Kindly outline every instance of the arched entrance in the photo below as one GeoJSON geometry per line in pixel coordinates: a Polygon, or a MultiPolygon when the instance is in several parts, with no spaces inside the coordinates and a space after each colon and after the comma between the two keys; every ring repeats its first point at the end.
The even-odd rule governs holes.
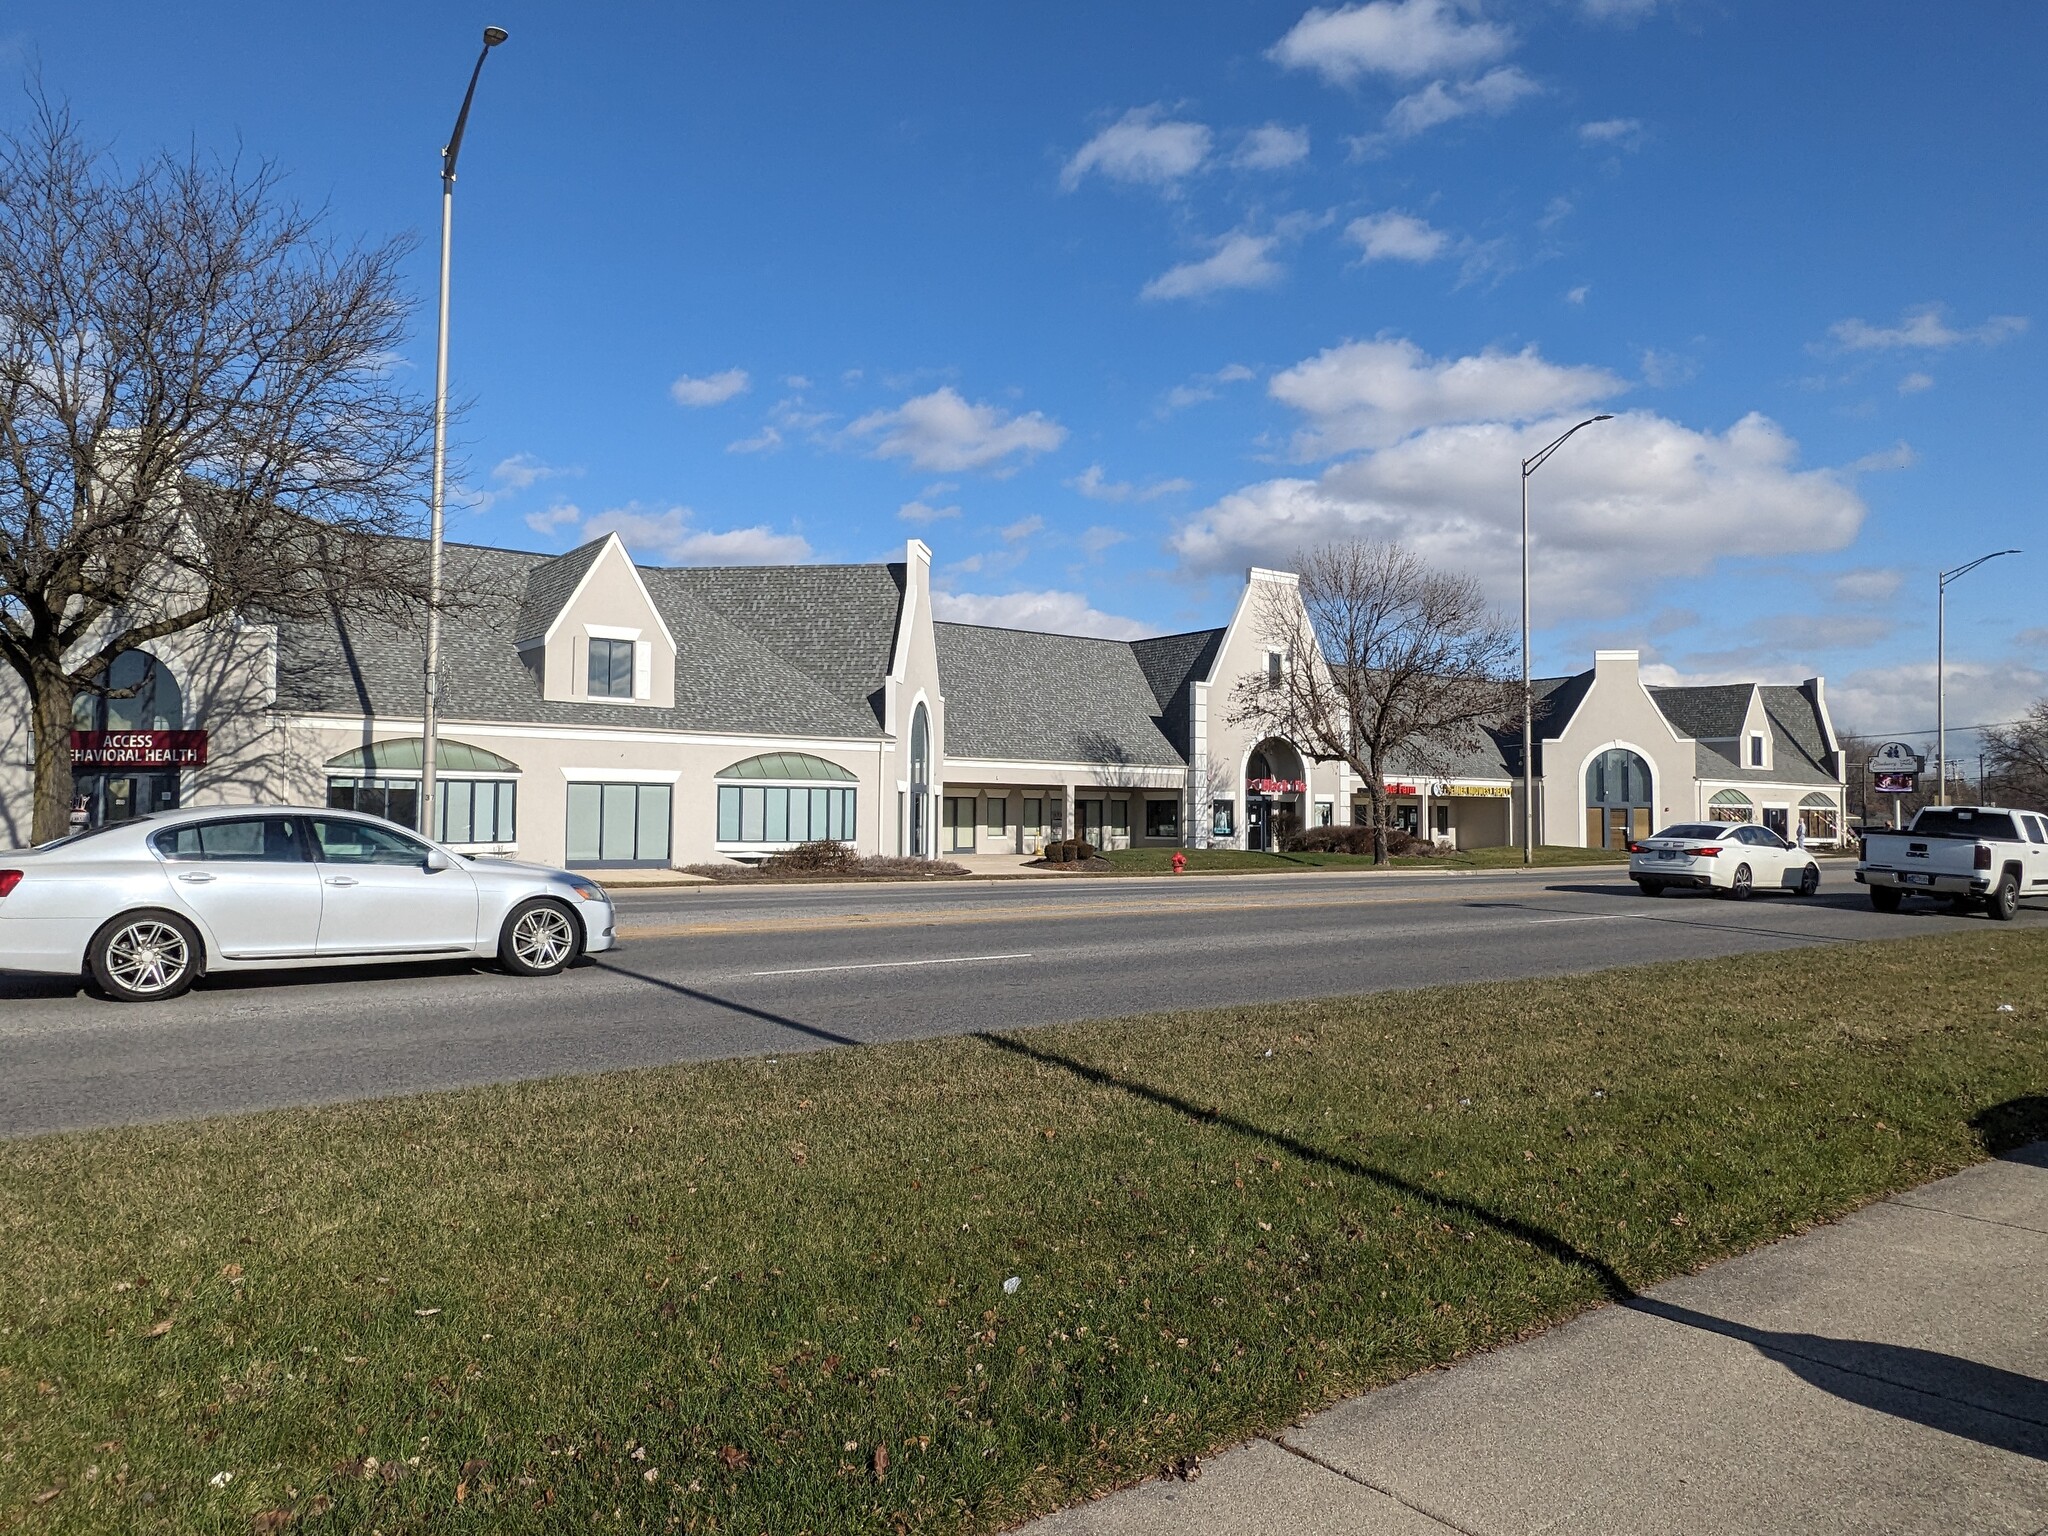
{"type": "MultiPolygon", "coordinates": [[[[146,651],[130,650],[114,658],[96,689],[79,693],[74,700],[74,729],[104,743],[104,733],[176,732],[184,729],[183,693],[171,670],[146,651]]],[[[74,825],[81,816],[88,825],[122,821],[155,811],[177,808],[180,802],[180,770],[175,767],[113,766],[116,756],[83,759],[108,765],[78,769],[74,774],[74,825]]],[[[74,761],[79,761],[79,749],[74,736],[74,761]]]]}
{"type": "Polygon", "coordinates": [[[1300,753],[1290,744],[1278,738],[1269,738],[1255,746],[1246,761],[1246,848],[1256,851],[1278,851],[1304,824],[1303,806],[1307,788],[1305,767],[1300,753]]]}
{"type": "Polygon", "coordinates": [[[1587,764],[1585,781],[1586,847],[1620,849],[1631,839],[1651,836],[1655,791],[1649,766],[1643,757],[1629,749],[1616,746],[1598,754],[1587,764]]]}

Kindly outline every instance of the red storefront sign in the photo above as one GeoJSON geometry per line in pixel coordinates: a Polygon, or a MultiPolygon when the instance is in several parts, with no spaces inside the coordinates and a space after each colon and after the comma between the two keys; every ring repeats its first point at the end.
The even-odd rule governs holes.
{"type": "Polygon", "coordinates": [[[207,761],[208,733],[203,730],[147,731],[72,732],[71,742],[73,768],[171,768],[204,766],[207,761]]]}
{"type": "Polygon", "coordinates": [[[1248,778],[1247,787],[1251,793],[1270,795],[1305,793],[1307,789],[1306,781],[1275,778],[1248,778]]]}
{"type": "Polygon", "coordinates": [[[1417,787],[1413,784],[1396,782],[1387,784],[1385,788],[1385,794],[1400,797],[1414,797],[1418,795],[1417,787]]]}

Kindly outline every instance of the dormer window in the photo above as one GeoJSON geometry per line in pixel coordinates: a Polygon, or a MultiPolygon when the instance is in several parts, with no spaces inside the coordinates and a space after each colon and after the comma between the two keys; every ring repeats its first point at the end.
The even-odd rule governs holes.
{"type": "Polygon", "coordinates": [[[632,679],[635,641],[594,638],[590,641],[588,667],[588,694],[594,698],[630,698],[632,694],[632,679]]]}
{"type": "Polygon", "coordinates": [[[1753,768],[1765,768],[1766,764],[1766,737],[1762,732],[1750,734],[1749,743],[1749,765],[1753,768]]]}

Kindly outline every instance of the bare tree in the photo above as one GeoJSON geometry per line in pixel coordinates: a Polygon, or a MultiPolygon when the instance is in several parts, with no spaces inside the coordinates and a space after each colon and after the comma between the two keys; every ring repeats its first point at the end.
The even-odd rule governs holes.
{"type": "Polygon", "coordinates": [[[1999,801],[2012,805],[2048,808],[2048,696],[2035,701],[2020,720],[2004,725],[1987,727],[1982,733],[1982,745],[1999,801]]]}
{"type": "Polygon", "coordinates": [[[73,791],[69,741],[77,695],[101,686],[121,652],[236,616],[417,604],[426,584],[421,547],[388,536],[415,530],[430,416],[391,376],[410,310],[398,272],[408,241],[343,247],[323,234],[321,217],[281,196],[277,171],[160,155],[129,171],[86,142],[67,112],[40,100],[29,127],[0,139],[0,655],[25,684],[34,729],[34,841],[63,833],[73,791]]]}
{"type": "Polygon", "coordinates": [[[1450,771],[1518,706],[1509,673],[1515,642],[1506,625],[1488,609],[1478,583],[1468,576],[1437,572],[1395,543],[1360,542],[1318,547],[1299,556],[1299,606],[1292,588],[1276,585],[1266,590],[1258,622],[1263,643],[1279,664],[1239,680],[1232,694],[1232,720],[1290,740],[1318,760],[1344,760],[1366,785],[1377,861],[1387,858],[1386,777],[1395,771],[1425,775],[1450,771]]]}

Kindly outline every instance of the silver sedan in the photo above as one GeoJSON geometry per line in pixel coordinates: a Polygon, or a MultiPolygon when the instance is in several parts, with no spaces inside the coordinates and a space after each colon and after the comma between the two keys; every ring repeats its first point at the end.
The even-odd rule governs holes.
{"type": "Polygon", "coordinates": [[[325,809],[214,807],[167,812],[84,831],[31,850],[0,852],[0,970],[91,977],[107,996],[128,1002],[176,997],[206,972],[492,956],[515,975],[557,974],[581,954],[606,951],[615,945],[613,905],[600,885],[578,874],[540,866],[465,857],[378,818],[325,809]]]}

